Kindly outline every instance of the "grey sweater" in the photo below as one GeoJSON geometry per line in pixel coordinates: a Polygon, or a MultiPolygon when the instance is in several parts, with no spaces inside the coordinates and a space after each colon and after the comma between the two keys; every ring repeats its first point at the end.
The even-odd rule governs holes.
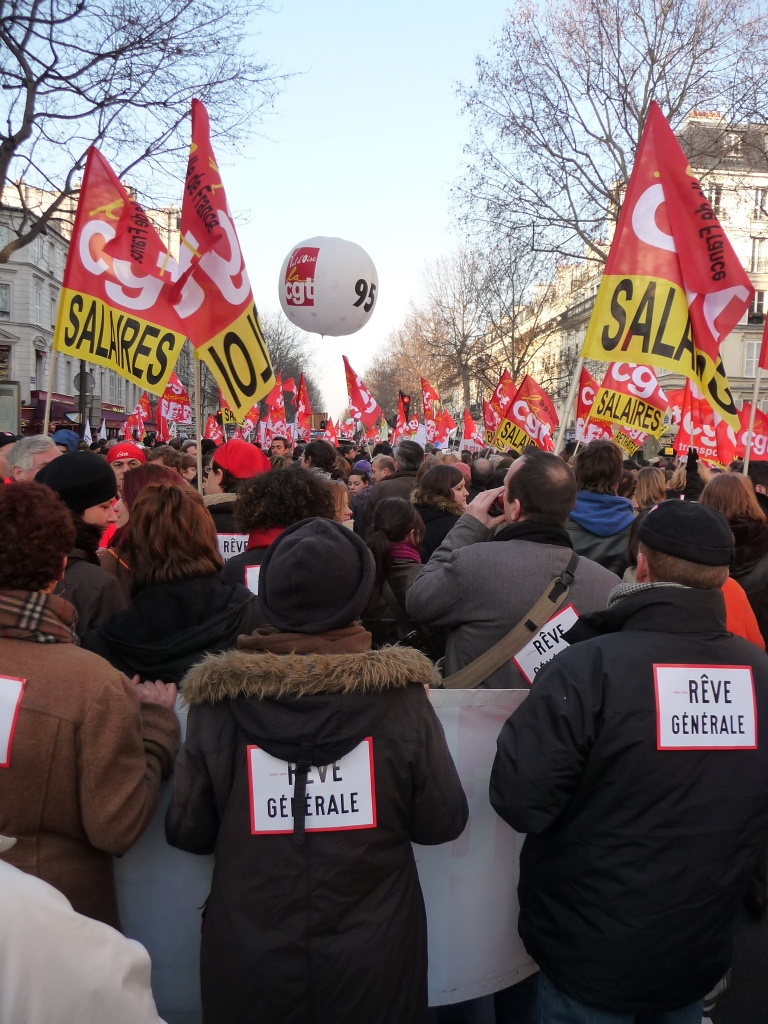
{"type": "MultiPolygon", "coordinates": [[[[566,542],[562,545],[522,539],[493,540],[493,532],[472,516],[464,515],[454,527],[411,586],[407,598],[407,614],[416,622],[449,627],[444,674],[449,675],[470,663],[509,632],[535,603],[552,580],[564,570],[572,554],[563,529],[542,527],[542,532],[557,530],[566,542]]],[[[585,557],[581,557],[568,598],[579,615],[605,609],[609,593],[620,581],[616,575],[585,557]]],[[[489,688],[520,688],[529,685],[512,661],[489,676],[483,685],[489,688]]]]}

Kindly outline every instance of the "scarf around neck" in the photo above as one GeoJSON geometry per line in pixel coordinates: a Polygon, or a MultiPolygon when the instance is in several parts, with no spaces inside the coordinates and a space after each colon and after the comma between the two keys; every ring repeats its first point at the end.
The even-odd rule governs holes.
{"type": "Polygon", "coordinates": [[[79,643],[75,627],[77,614],[73,604],[60,597],[40,591],[0,590],[0,637],[28,640],[39,643],[79,643]]]}
{"type": "Polygon", "coordinates": [[[281,632],[272,627],[263,627],[256,630],[249,636],[239,636],[237,645],[238,650],[271,652],[277,654],[349,654],[366,652],[371,649],[372,636],[361,625],[354,623],[347,627],[316,634],[304,633],[281,632]]]}
{"type": "Polygon", "coordinates": [[[420,552],[413,546],[404,540],[399,542],[389,542],[389,552],[391,559],[414,562],[420,564],[422,561],[420,552]]]}

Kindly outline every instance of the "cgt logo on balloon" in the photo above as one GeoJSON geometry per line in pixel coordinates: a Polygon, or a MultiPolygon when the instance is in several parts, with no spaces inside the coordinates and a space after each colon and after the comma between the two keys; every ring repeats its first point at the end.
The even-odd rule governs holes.
{"type": "Polygon", "coordinates": [[[315,247],[297,247],[289,258],[285,278],[285,301],[290,306],[314,306],[315,271],[320,250],[315,247]]]}

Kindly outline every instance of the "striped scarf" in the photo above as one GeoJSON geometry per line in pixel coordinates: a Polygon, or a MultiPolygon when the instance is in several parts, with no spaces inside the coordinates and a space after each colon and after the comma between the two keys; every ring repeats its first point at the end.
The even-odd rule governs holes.
{"type": "Polygon", "coordinates": [[[74,606],[62,598],[40,591],[0,590],[0,637],[22,639],[40,643],[78,643],[76,631],[76,612],[74,606]]]}

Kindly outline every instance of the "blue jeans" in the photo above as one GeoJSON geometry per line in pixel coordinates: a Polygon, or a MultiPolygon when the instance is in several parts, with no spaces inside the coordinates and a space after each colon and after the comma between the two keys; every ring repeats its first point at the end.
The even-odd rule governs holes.
{"type": "Polygon", "coordinates": [[[703,999],[679,1010],[651,1012],[631,1013],[605,1011],[590,1007],[561,992],[541,970],[539,976],[539,995],[538,1024],[701,1024],[703,1013],[703,999]]]}

